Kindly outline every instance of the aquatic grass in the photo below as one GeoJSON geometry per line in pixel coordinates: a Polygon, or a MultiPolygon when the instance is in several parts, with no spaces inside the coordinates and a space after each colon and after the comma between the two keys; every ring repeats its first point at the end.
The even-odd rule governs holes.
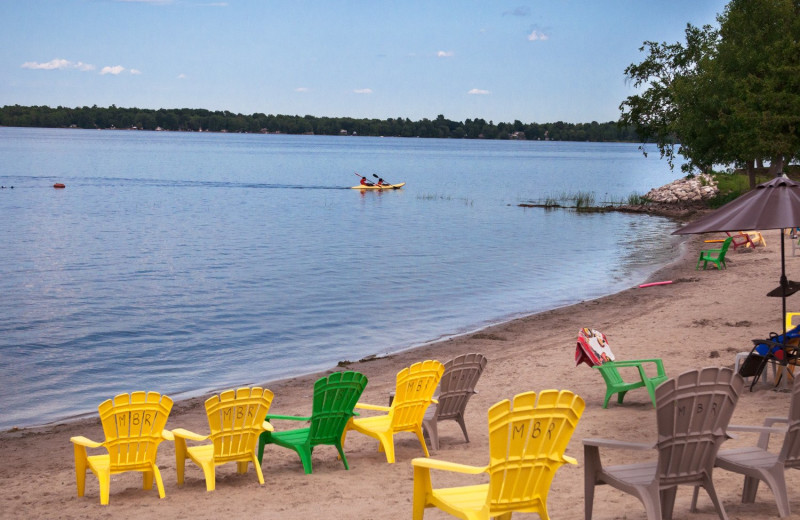
{"type": "Polygon", "coordinates": [[[419,200],[443,200],[447,201],[456,200],[464,201],[465,205],[472,206],[474,205],[474,200],[463,197],[453,197],[449,195],[437,194],[430,194],[418,194],[416,198],[419,200]]]}

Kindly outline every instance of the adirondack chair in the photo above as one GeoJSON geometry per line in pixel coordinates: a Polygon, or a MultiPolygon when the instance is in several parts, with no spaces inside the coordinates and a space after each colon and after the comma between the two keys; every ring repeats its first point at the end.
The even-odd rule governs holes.
{"type": "Polygon", "coordinates": [[[237,461],[237,471],[242,474],[246,473],[249,461],[254,464],[260,485],[264,483],[263,474],[256,453],[256,444],[260,433],[274,429],[265,419],[267,413],[273,399],[273,392],[259,387],[252,387],[225,391],[206,400],[205,406],[210,428],[210,435],[200,435],[181,428],[174,429],[177,473],[177,481],[180,486],[184,483],[185,460],[187,456],[203,469],[207,491],[213,491],[215,487],[215,466],[237,461]],[[186,440],[202,441],[211,439],[212,444],[193,446],[187,446],[186,440]]]}
{"type": "Polygon", "coordinates": [[[341,443],[342,434],[349,419],[354,416],[354,407],[367,384],[367,378],[363,374],[348,371],[334,373],[315,381],[312,414],[308,417],[267,414],[267,421],[279,420],[310,421],[309,427],[299,428],[283,431],[264,432],[259,436],[258,455],[259,465],[262,461],[265,444],[274,444],[295,450],[299,456],[306,474],[312,473],[312,462],[311,457],[314,447],[320,445],[332,445],[336,447],[346,470],[349,468],[341,443]]]}
{"type": "MultiPolygon", "coordinates": [[[[800,383],[795,381],[792,388],[792,393],[788,418],[770,417],[766,419],[763,427],[730,425],[727,430],[760,433],[757,446],[721,451],[717,454],[715,466],[730,471],[745,475],[741,503],[754,503],[759,482],[764,481],[772,491],[775,497],[780,517],[789,517],[791,514],[785,478],[785,469],[790,468],[800,469],[800,383]],[[777,455],[768,451],[770,433],[784,433],[783,446],[777,455]],[[775,428],[771,426],[780,423],[787,423],[789,428],[775,428]]],[[[692,509],[696,506],[697,492],[694,493],[692,504],[692,509]]]]}
{"type": "Polygon", "coordinates": [[[154,392],[135,392],[130,394],[121,394],[100,404],[98,408],[105,437],[105,442],[96,442],[82,436],[71,437],[70,441],[74,444],[75,465],[78,497],[84,496],[85,488],[85,480],[87,468],[95,474],[99,482],[101,505],[107,505],[109,501],[111,475],[131,471],[143,472],[143,488],[147,490],[152,489],[154,477],[160,498],[164,498],[165,494],[162,480],[156,461],[157,449],[162,440],[172,440],[172,434],[164,428],[173,405],[172,399],[154,392]],[[86,448],[106,448],[107,454],[89,456],[86,448]]]}
{"type": "Polygon", "coordinates": [[[648,520],[671,519],[678,485],[687,485],[704,488],[713,502],[717,514],[723,520],[728,519],[714,489],[712,474],[715,459],[721,445],[727,438],[726,430],[744,384],[743,379],[729,368],[714,367],[690,371],[668,380],[656,389],[658,443],[646,444],[600,439],[584,439],[585,489],[585,519],[591,520],[595,486],[606,484],[633,495],[644,504],[648,520]],[[649,451],[656,449],[657,461],[616,466],[602,466],[600,447],[649,451]]]}
{"type": "Polygon", "coordinates": [[[544,520],[548,520],[547,499],[551,483],[558,468],[566,463],[578,464],[574,458],[563,455],[585,407],[583,399],[570,391],[544,390],[537,397],[535,391],[516,395],[512,403],[506,399],[494,405],[488,410],[490,460],[488,465],[479,467],[425,458],[413,458],[414,476],[412,515],[413,520],[422,520],[425,508],[436,507],[458,518],[475,520],[495,517],[510,520],[512,512],[536,513],[544,520]],[[430,474],[432,469],[475,475],[485,473],[489,475],[487,484],[447,488],[433,488],[430,474]]]}
{"type": "Polygon", "coordinates": [[[739,232],[735,234],[731,234],[730,232],[726,232],[727,236],[732,238],[731,245],[733,245],[735,251],[740,247],[748,247],[755,248],[756,246],[749,234],[743,232],[739,232]]]}
{"type": "Polygon", "coordinates": [[[575,355],[576,367],[582,362],[598,370],[606,383],[606,391],[604,399],[603,408],[607,408],[608,403],[613,394],[618,394],[617,404],[622,404],[624,398],[628,391],[643,387],[647,389],[654,407],[656,406],[655,395],[655,388],[667,379],[662,360],[658,358],[621,361],[616,361],[604,334],[594,329],[584,328],[579,331],[575,355]],[[631,369],[625,372],[630,372],[636,368],[637,380],[625,380],[620,372],[620,369],[631,369]],[[650,367],[651,374],[655,369],[655,375],[648,374],[646,366],[650,367]]]}
{"type": "Polygon", "coordinates": [[[726,268],[725,257],[727,251],[731,244],[733,237],[728,237],[722,244],[721,248],[717,249],[701,250],[698,261],[696,266],[696,270],[699,269],[700,263],[703,262],[703,270],[705,270],[708,262],[710,262],[717,266],[718,269],[726,268]]]}
{"type": "Polygon", "coordinates": [[[402,370],[397,374],[395,396],[390,407],[358,403],[354,406],[359,409],[387,412],[379,416],[351,418],[348,422],[342,435],[341,445],[344,446],[348,430],[354,430],[377,439],[379,443],[379,450],[385,452],[388,463],[395,463],[394,434],[401,432],[412,432],[416,434],[426,456],[430,456],[424,441],[422,426],[424,415],[429,405],[434,402],[433,395],[442,376],[444,365],[438,361],[428,360],[420,363],[416,363],[402,370]]]}
{"type": "Polygon", "coordinates": [[[488,361],[482,354],[464,354],[446,362],[444,366],[444,371],[439,386],[438,402],[435,407],[429,407],[425,414],[423,421],[423,433],[427,433],[432,449],[439,450],[438,427],[438,422],[446,420],[455,420],[459,425],[464,435],[466,442],[470,442],[464,419],[464,412],[471,396],[476,393],[474,389],[488,361]]]}

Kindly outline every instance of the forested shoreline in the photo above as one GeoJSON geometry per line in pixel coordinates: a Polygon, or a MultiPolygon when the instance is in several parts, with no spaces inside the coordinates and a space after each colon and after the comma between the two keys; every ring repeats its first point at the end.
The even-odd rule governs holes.
{"type": "Polygon", "coordinates": [[[638,142],[639,138],[632,126],[620,126],[617,122],[566,123],[561,121],[553,123],[523,123],[517,120],[512,123],[487,121],[481,118],[452,121],[440,115],[435,119],[412,121],[408,118],[368,119],[287,115],[271,115],[256,113],[249,115],[201,109],[148,109],[111,107],[62,107],[6,105],[0,109],[0,126],[60,128],[191,131],[331,135],[442,138],[501,139],[612,142],[638,142]]]}

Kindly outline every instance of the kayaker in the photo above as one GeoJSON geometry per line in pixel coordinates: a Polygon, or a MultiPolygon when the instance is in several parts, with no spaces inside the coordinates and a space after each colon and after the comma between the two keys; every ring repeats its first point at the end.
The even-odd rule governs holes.
{"type": "Polygon", "coordinates": [[[373,186],[374,184],[368,181],[366,178],[362,176],[361,179],[360,184],[366,186],[373,186]]]}
{"type": "Polygon", "coordinates": [[[386,184],[382,178],[379,178],[377,185],[380,186],[382,186],[386,184]]]}

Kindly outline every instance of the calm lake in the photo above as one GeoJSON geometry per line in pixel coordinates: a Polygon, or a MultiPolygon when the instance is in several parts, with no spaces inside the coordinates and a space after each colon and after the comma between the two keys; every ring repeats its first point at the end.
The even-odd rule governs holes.
{"type": "Polygon", "coordinates": [[[518,207],[519,203],[578,191],[594,193],[597,201],[624,199],[633,192],[641,194],[681,176],[653,154],[645,159],[635,144],[457,140],[0,128],[0,254],[0,429],[48,423],[95,412],[100,402],[118,393],[152,389],[179,399],[219,388],[257,384],[332,367],[339,361],[389,353],[519,316],[602,296],[635,285],[675,256],[679,239],[669,235],[676,225],[667,219],[617,213],[589,214],[518,207]],[[359,183],[355,172],[408,184],[400,191],[363,193],[348,188],[359,183]],[[66,189],[52,189],[54,182],[66,183],[66,189]]]}

